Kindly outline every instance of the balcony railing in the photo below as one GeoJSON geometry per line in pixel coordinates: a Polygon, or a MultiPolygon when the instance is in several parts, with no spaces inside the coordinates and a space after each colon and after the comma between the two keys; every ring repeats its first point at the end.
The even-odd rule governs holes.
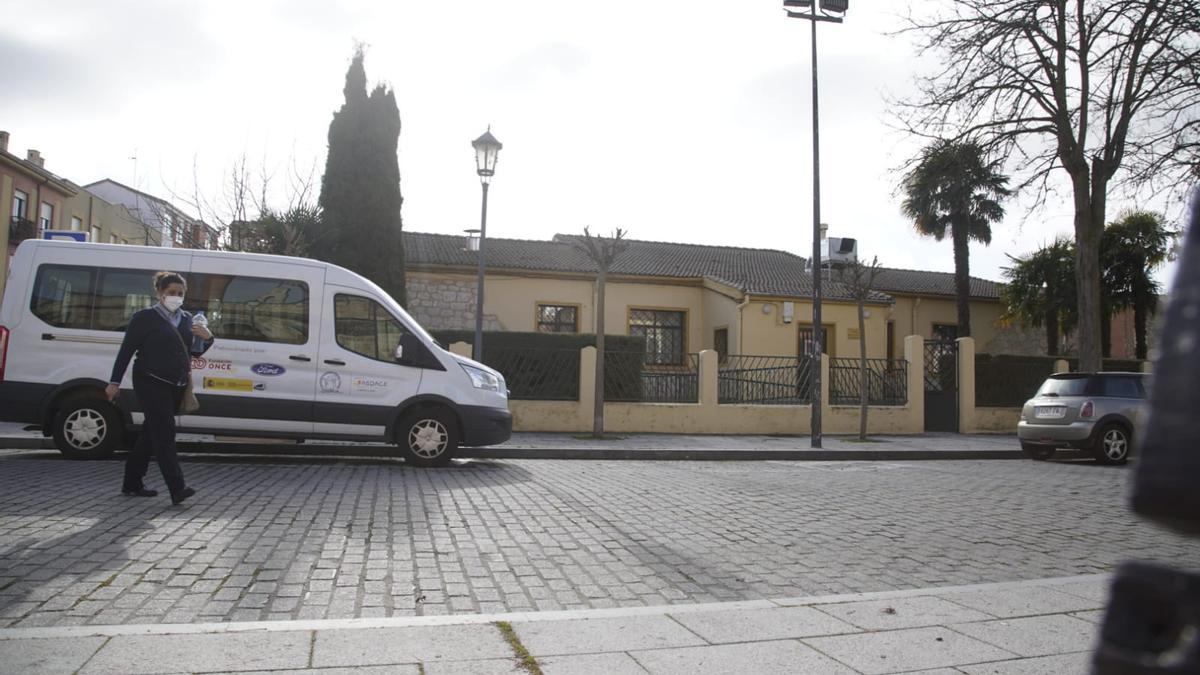
{"type": "Polygon", "coordinates": [[[37,223],[18,217],[13,217],[10,222],[9,229],[9,241],[10,245],[15,245],[26,239],[31,239],[37,237],[37,223]]]}

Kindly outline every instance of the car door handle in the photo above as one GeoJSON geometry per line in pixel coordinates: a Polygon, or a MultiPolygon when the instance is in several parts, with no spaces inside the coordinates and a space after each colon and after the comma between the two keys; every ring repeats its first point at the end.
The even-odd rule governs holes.
{"type": "Polygon", "coordinates": [[[346,365],[345,361],[333,359],[327,359],[323,361],[325,364],[332,365],[342,366],[346,365]]]}
{"type": "Polygon", "coordinates": [[[300,355],[290,355],[289,358],[291,360],[305,362],[311,362],[312,360],[311,358],[306,356],[300,355]]]}

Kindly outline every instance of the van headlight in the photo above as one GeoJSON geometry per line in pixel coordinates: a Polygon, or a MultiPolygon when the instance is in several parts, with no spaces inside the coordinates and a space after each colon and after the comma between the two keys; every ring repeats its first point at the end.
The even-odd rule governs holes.
{"type": "Polygon", "coordinates": [[[471,380],[474,387],[481,390],[500,392],[504,392],[503,379],[492,373],[475,367],[460,363],[460,365],[471,380]]]}

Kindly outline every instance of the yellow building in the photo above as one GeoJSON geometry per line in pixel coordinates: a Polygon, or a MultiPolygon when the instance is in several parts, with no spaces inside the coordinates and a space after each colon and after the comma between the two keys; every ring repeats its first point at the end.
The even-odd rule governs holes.
{"type": "MultiPolygon", "coordinates": [[[[811,275],[800,257],[784,251],[629,240],[627,248],[612,266],[607,287],[605,324],[607,334],[646,335],[649,363],[681,366],[690,355],[709,348],[721,354],[794,357],[808,353],[812,336],[811,275]]],[[[564,332],[595,332],[595,269],[573,235],[558,235],[551,240],[490,239],[486,240],[485,330],[564,332]]],[[[952,337],[956,318],[952,274],[885,268],[877,278],[876,291],[865,305],[867,353],[869,358],[902,358],[904,336],[952,337]]],[[[465,249],[463,237],[411,232],[404,234],[409,310],[427,329],[469,329],[474,327],[477,253],[465,249]]],[[[835,270],[823,282],[822,320],[827,354],[835,358],[859,356],[857,307],[835,270]]],[[[993,338],[1000,313],[999,284],[972,278],[972,329],[978,344],[985,345],[993,338]]]]}
{"type": "Polygon", "coordinates": [[[65,202],[65,210],[69,218],[69,225],[63,229],[89,232],[89,241],[99,243],[127,244],[155,246],[161,245],[161,236],[154,228],[138,219],[123,205],[111,203],[83,187],[75,186],[77,193],[65,202]]]}

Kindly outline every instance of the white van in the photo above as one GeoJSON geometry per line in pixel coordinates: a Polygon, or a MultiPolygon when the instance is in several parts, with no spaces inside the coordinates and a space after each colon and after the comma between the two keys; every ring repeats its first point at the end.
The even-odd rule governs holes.
{"type": "Polygon", "coordinates": [[[501,444],[512,435],[505,380],[496,370],[444,350],[396,301],[369,280],[340,267],[308,259],[241,253],[36,240],[26,240],[16,249],[0,309],[0,420],[38,425],[71,458],[99,458],[131,443],[142,419],[127,373],[115,406],[106,402],[103,391],[130,316],[155,302],[151,276],[159,269],[182,273],[188,283],[184,309],[204,313],[217,342],[192,364],[194,390],[201,405],[198,413],[179,416],[180,432],[279,438],[382,441],[396,443],[407,461],[422,466],[445,465],[458,447],[501,444]]]}

